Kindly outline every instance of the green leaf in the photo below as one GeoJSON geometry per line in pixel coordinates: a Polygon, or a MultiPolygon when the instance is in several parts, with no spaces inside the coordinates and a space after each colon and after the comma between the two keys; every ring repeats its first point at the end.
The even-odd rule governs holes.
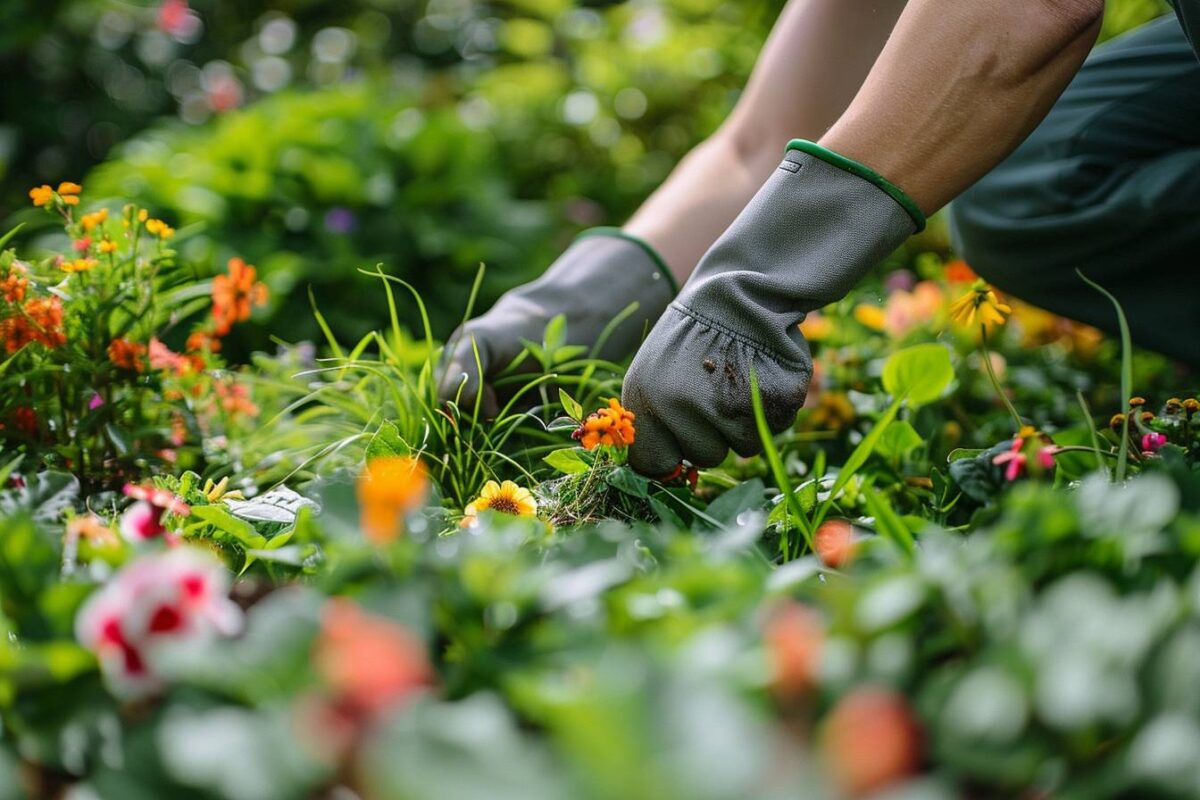
{"type": "Polygon", "coordinates": [[[606,482],[613,488],[621,492],[634,497],[644,499],[648,498],[649,481],[626,466],[623,466],[612,471],[605,478],[606,482]]]}
{"type": "Polygon", "coordinates": [[[863,465],[875,449],[880,438],[895,418],[904,399],[902,395],[895,398],[880,418],[847,459],[839,472],[826,500],[822,503],[813,522],[814,528],[824,519],[839,493],[863,465]]]}
{"type": "Polygon", "coordinates": [[[923,405],[938,399],[954,379],[954,370],[949,351],[941,344],[929,343],[902,349],[888,358],[884,365],[882,376],[883,386],[893,397],[906,399],[911,407],[923,405]]]}
{"type": "Polygon", "coordinates": [[[403,456],[411,454],[411,449],[403,439],[399,429],[395,423],[390,421],[384,421],[372,437],[365,450],[365,459],[369,461],[380,457],[403,456]]]}
{"type": "Polygon", "coordinates": [[[733,524],[739,515],[748,510],[761,508],[765,505],[764,490],[764,484],[760,479],[756,478],[743,482],[723,494],[711,503],[706,510],[708,515],[724,524],[733,524]]]}
{"type": "Polygon", "coordinates": [[[587,347],[580,345],[566,345],[553,350],[551,356],[551,362],[554,364],[561,364],[570,361],[583,355],[589,351],[587,347]]]}
{"type": "Polygon", "coordinates": [[[580,474],[588,471],[589,465],[582,459],[577,448],[563,448],[554,451],[545,456],[543,460],[552,467],[563,474],[580,474]]]}
{"type": "Polygon", "coordinates": [[[566,318],[564,314],[558,314],[547,323],[544,333],[543,342],[543,347],[546,353],[553,353],[563,346],[566,342],[566,318]]]}
{"type": "Polygon", "coordinates": [[[583,418],[583,410],[581,404],[576,401],[565,389],[559,388],[559,400],[566,414],[577,422],[581,422],[583,418]]]}
{"type": "Polygon", "coordinates": [[[875,489],[868,487],[863,490],[867,509],[875,521],[875,529],[878,534],[894,542],[905,552],[909,553],[913,552],[915,545],[913,537],[904,521],[887,502],[875,489]]]}
{"type": "Polygon", "coordinates": [[[223,508],[219,506],[192,506],[191,514],[206,523],[231,536],[246,548],[255,549],[263,549],[268,541],[262,535],[258,534],[250,523],[235,517],[223,508]]]}
{"type": "Polygon", "coordinates": [[[899,458],[915,448],[924,444],[924,440],[911,424],[906,420],[899,420],[892,423],[881,436],[877,448],[878,452],[887,458],[899,458]]]}

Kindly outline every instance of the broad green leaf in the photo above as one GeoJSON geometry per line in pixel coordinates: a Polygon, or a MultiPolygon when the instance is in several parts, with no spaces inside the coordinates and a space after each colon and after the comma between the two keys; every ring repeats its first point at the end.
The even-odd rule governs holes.
{"type": "Polygon", "coordinates": [[[396,424],[391,421],[384,421],[368,443],[365,453],[365,459],[369,461],[376,458],[394,456],[402,456],[411,454],[411,449],[404,440],[396,424]]]}
{"type": "Polygon", "coordinates": [[[890,425],[881,436],[877,448],[878,452],[888,458],[899,458],[911,450],[924,444],[924,440],[911,424],[906,420],[897,420],[890,425]]]}
{"type": "Polygon", "coordinates": [[[222,507],[210,505],[211,506],[194,506],[191,510],[192,515],[228,534],[247,548],[260,549],[266,547],[267,541],[262,535],[257,533],[251,524],[234,516],[222,507]]]}
{"type": "Polygon", "coordinates": [[[891,355],[884,364],[882,379],[885,390],[895,398],[904,397],[912,408],[937,400],[954,379],[954,370],[948,349],[940,344],[930,343],[906,348],[891,355]]]}
{"type": "Polygon", "coordinates": [[[558,471],[565,474],[580,474],[588,471],[589,466],[580,456],[577,448],[563,448],[552,452],[545,456],[543,460],[558,471]]]}
{"type": "Polygon", "coordinates": [[[614,470],[607,475],[605,480],[611,487],[631,496],[644,499],[648,497],[648,491],[649,483],[647,479],[635,472],[630,467],[624,466],[614,470]]]}

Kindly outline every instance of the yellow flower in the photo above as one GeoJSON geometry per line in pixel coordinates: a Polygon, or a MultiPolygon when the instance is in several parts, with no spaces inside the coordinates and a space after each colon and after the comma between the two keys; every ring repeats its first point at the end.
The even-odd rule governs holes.
{"type": "Polygon", "coordinates": [[[616,398],[611,398],[607,406],[589,415],[571,437],[581,442],[585,450],[593,450],[598,446],[627,447],[635,442],[635,428],[633,424],[636,415],[623,407],[616,398]]]}
{"type": "Polygon", "coordinates": [[[149,234],[157,236],[161,239],[165,240],[174,235],[175,230],[160,219],[149,219],[145,221],[145,229],[149,234]]]}
{"type": "Polygon", "coordinates": [[[117,244],[110,239],[106,237],[99,242],[98,247],[99,253],[108,254],[115,252],[117,249],[117,244]]]}
{"type": "Polygon", "coordinates": [[[72,273],[85,272],[91,270],[97,263],[94,259],[81,258],[73,260],[65,260],[60,264],[60,268],[65,272],[72,273]]]}
{"type": "Polygon", "coordinates": [[[537,503],[530,491],[509,480],[499,483],[493,480],[486,483],[477,499],[465,507],[462,526],[466,527],[474,523],[479,513],[488,510],[520,517],[535,516],[537,511],[537,503]]]}
{"type": "Polygon", "coordinates": [[[1007,315],[1012,314],[1012,307],[999,301],[994,291],[984,281],[977,281],[967,293],[953,303],[950,308],[951,318],[960,325],[971,326],[978,322],[984,325],[999,325],[1004,323],[1007,315]]]}
{"type": "Polygon", "coordinates": [[[40,207],[50,204],[54,198],[54,190],[48,185],[41,185],[43,186],[33,188],[29,190],[29,195],[34,205],[40,207]]]}
{"type": "Polygon", "coordinates": [[[80,220],[80,222],[85,231],[91,232],[96,227],[108,220],[108,208],[101,208],[100,210],[83,216],[80,220]]]}
{"type": "Polygon", "coordinates": [[[148,210],[144,209],[139,209],[137,216],[138,221],[142,222],[146,222],[148,218],[148,210]]]}
{"type": "Polygon", "coordinates": [[[357,497],[361,508],[360,524],[368,540],[377,545],[387,544],[396,539],[402,531],[405,515],[423,504],[429,488],[428,472],[424,464],[419,458],[408,456],[389,456],[371,459],[357,482],[357,497]]]}
{"type": "Polygon", "coordinates": [[[215,503],[227,500],[244,500],[244,495],[239,491],[228,491],[229,477],[225,476],[218,482],[214,483],[211,478],[206,480],[202,492],[210,503],[215,503]]]}
{"type": "Polygon", "coordinates": [[[885,329],[886,321],[886,313],[883,308],[867,304],[859,304],[854,308],[853,315],[856,320],[866,327],[877,332],[881,332],[885,329]]]}

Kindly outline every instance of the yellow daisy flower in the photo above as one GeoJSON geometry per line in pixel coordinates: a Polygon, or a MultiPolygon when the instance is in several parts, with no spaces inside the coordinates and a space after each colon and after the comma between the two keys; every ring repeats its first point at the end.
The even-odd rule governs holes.
{"type": "Polygon", "coordinates": [[[960,325],[971,326],[978,322],[984,325],[999,325],[1005,323],[1007,315],[1012,314],[1012,307],[999,301],[994,291],[984,281],[977,281],[967,293],[953,303],[950,308],[951,318],[960,325]]]}
{"type": "Polygon", "coordinates": [[[509,480],[499,483],[493,480],[486,483],[477,499],[467,505],[464,511],[463,528],[474,523],[479,513],[488,510],[520,517],[535,516],[537,511],[537,503],[530,491],[509,480]]]}
{"type": "Polygon", "coordinates": [[[60,269],[65,272],[72,273],[85,272],[91,270],[97,263],[94,259],[81,258],[73,260],[65,260],[60,265],[60,269]]]}

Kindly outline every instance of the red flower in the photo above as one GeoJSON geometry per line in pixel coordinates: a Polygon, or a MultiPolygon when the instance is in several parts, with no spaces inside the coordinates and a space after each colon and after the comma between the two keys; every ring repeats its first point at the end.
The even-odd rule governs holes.
{"type": "Polygon", "coordinates": [[[921,761],[919,727],[902,696],[889,689],[874,687],[857,688],[839,701],[826,720],[822,738],[823,754],[837,783],[848,796],[857,797],[869,794],[915,773],[921,761]]]}
{"type": "Polygon", "coordinates": [[[256,267],[247,264],[240,258],[234,257],[228,263],[228,275],[219,275],[214,278],[212,289],[212,313],[215,323],[215,335],[225,336],[237,322],[245,321],[250,317],[253,307],[265,304],[268,296],[267,287],[257,280],[256,267]]]}

